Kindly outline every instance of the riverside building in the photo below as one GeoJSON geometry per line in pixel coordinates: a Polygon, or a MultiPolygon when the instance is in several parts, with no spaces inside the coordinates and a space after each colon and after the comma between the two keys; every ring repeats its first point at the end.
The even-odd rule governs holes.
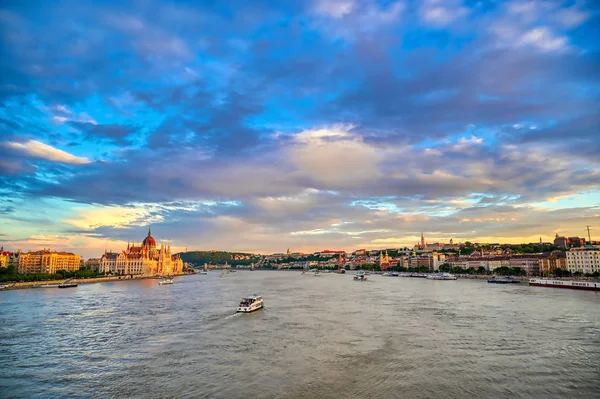
{"type": "Polygon", "coordinates": [[[588,246],[578,248],[574,248],[566,252],[567,269],[573,273],[577,272],[586,274],[587,273],[591,274],[600,270],[600,247],[588,245],[588,246]]]}
{"type": "Polygon", "coordinates": [[[180,257],[171,253],[170,244],[164,244],[163,242],[158,246],[149,229],[147,237],[143,241],[141,246],[131,246],[128,244],[127,249],[119,253],[105,252],[100,260],[100,272],[109,273],[120,275],[159,275],[164,276],[183,273],[183,262],[180,257]]]}
{"type": "Polygon", "coordinates": [[[71,271],[77,271],[80,267],[80,256],[69,252],[55,252],[48,249],[44,250],[24,253],[20,253],[18,260],[18,273],[24,274],[41,273],[46,273],[53,274],[60,270],[71,271]]]}
{"type": "Polygon", "coordinates": [[[539,267],[541,276],[548,276],[554,274],[557,269],[567,270],[566,254],[564,252],[556,251],[549,254],[542,256],[539,260],[539,267]]]}

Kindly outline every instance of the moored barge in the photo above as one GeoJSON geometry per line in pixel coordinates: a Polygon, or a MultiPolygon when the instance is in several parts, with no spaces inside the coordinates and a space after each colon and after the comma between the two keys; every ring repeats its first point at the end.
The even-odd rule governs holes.
{"type": "Polygon", "coordinates": [[[574,289],[583,290],[600,291],[600,282],[594,281],[587,281],[557,280],[536,278],[529,280],[529,285],[532,286],[550,287],[557,288],[574,289]]]}

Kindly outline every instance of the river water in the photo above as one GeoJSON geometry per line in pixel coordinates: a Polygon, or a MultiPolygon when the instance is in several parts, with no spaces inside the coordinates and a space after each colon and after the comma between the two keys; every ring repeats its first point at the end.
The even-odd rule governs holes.
{"type": "Polygon", "coordinates": [[[172,286],[158,286],[156,279],[83,285],[73,289],[43,289],[0,292],[0,397],[10,397],[248,398],[600,398],[600,293],[536,287],[495,285],[473,280],[447,281],[371,276],[369,282],[355,282],[350,275],[325,274],[320,277],[293,272],[243,271],[219,279],[219,272],[178,278],[172,286]],[[265,298],[265,309],[249,314],[235,315],[236,306],[242,296],[257,293],[265,298]]]}

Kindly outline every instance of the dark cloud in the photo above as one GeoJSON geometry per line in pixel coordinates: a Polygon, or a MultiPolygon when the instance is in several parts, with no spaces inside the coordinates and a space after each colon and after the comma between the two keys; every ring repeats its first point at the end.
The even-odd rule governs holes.
{"type": "Polygon", "coordinates": [[[109,142],[121,145],[126,145],[130,144],[129,136],[133,134],[137,128],[130,126],[112,124],[114,125],[101,125],[93,123],[71,121],[68,125],[85,134],[84,139],[91,140],[108,140],[109,142]]]}

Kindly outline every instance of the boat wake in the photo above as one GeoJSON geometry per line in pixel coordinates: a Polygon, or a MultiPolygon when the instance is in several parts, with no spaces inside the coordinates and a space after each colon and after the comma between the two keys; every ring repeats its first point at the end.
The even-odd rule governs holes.
{"type": "Polygon", "coordinates": [[[240,313],[235,313],[231,315],[225,317],[224,320],[226,320],[234,317],[239,316],[242,314],[240,313]]]}

